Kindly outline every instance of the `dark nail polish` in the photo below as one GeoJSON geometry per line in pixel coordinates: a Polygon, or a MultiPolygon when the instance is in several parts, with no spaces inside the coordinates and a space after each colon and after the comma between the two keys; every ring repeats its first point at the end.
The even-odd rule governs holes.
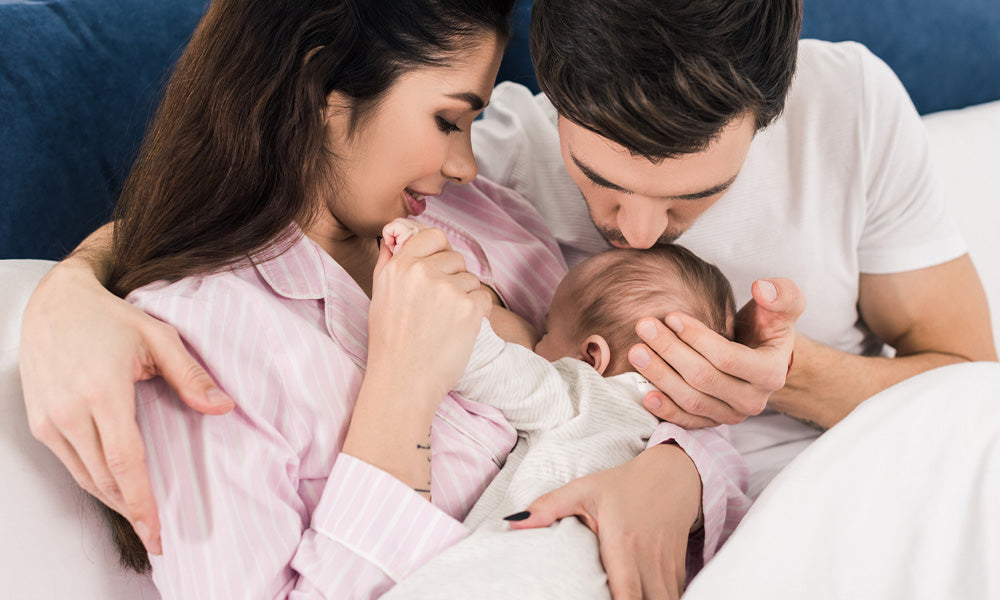
{"type": "Polygon", "coordinates": [[[530,517],[531,513],[528,511],[524,511],[512,514],[502,518],[507,521],[521,521],[526,519],[530,517]]]}

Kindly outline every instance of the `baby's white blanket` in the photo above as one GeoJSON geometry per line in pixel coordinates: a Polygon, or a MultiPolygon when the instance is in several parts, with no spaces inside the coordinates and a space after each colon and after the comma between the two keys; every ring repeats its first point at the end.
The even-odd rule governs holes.
{"type": "MultiPolygon", "coordinates": [[[[1000,363],[976,363],[943,367],[908,380],[870,399],[796,458],[766,489],[729,542],[693,582],[685,599],[753,598],[927,598],[1000,598],[1000,363]]],[[[389,593],[385,598],[574,598],[609,598],[593,535],[574,518],[523,537],[523,542],[512,549],[504,532],[497,531],[492,542],[454,546],[389,593]],[[491,543],[505,547],[501,561],[491,543]]]]}

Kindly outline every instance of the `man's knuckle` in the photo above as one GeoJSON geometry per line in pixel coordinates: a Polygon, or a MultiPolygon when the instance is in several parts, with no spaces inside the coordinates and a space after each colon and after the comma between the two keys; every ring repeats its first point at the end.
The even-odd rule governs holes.
{"type": "Polygon", "coordinates": [[[698,393],[687,393],[685,394],[680,394],[674,399],[679,408],[688,413],[695,414],[702,414],[704,410],[706,402],[703,396],[698,393]]]}
{"type": "Polygon", "coordinates": [[[141,515],[145,512],[146,504],[140,497],[135,496],[131,497],[125,497],[123,500],[123,505],[129,516],[135,518],[141,515]]]}
{"type": "Polygon", "coordinates": [[[106,449],[105,456],[105,461],[110,472],[115,479],[130,472],[135,462],[135,455],[116,447],[106,449]]]}
{"type": "MultiPolygon", "coordinates": [[[[80,420],[79,416],[70,403],[66,402],[60,402],[50,407],[47,416],[47,423],[57,431],[71,431],[76,430],[79,426],[80,420]]],[[[84,403],[87,403],[88,394],[84,394],[84,403]]]]}
{"type": "Polygon", "coordinates": [[[672,336],[659,335],[650,345],[653,350],[664,359],[669,358],[673,353],[679,342],[680,341],[672,336]]]}
{"type": "Polygon", "coordinates": [[[30,416],[28,422],[29,426],[29,430],[34,438],[46,445],[50,445],[58,439],[59,435],[58,429],[50,418],[45,416],[40,417],[36,416],[30,416]]]}
{"type": "Polygon", "coordinates": [[[109,474],[94,478],[94,483],[98,493],[94,495],[103,496],[112,499],[117,499],[121,498],[121,489],[116,479],[109,474]]]}
{"type": "Polygon", "coordinates": [[[694,388],[702,390],[709,389],[717,382],[717,371],[713,368],[707,366],[701,366],[695,369],[691,376],[690,382],[694,388]]]}
{"type": "Polygon", "coordinates": [[[727,373],[732,373],[736,371],[739,360],[736,353],[728,351],[725,351],[715,358],[714,363],[719,371],[727,373]]]}
{"type": "MultiPolygon", "coordinates": [[[[745,420],[746,416],[735,412],[721,416],[720,423],[715,423],[718,424],[735,425],[740,423],[745,420]]],[[[708,426],[714,426],[714,424],[708,426]]]]}

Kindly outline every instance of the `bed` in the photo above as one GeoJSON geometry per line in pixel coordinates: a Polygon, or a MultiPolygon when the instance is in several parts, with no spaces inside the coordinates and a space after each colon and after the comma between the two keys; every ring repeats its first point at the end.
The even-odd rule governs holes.
{"type": "MultiPolygon", "coordinates": [[[[135,149],[163,78],[203,10],[204,1],[0,0],[0,478],[6,492],[0,501],[0,596],[16,598],[158,598],[148,578],[121,573],[93,506],[53,455],[31,437],[27,427],[16,364],[21,312],[34,285],[53,263],[104,220],[135,149]]],[[[995,425],[1000,390],[994,365],[969,365],[902,384],[869,402],[814,444],[815,432],[802,428],[799,442],[775,447],[769,440],[774,427],[796,427],[777,415],[755,420],[734,435],[752,470],[751,492],[760,500],[726,547],[693,584],[687,598],[743,597],[975,597],[986,588],[1000,594],[1000,575],[985,572],[974,588],[934,575],[933,562],[942,556],[895,552],[857,539],[858,548],[830,546],[824,570],[796,561],[806,555],[794,544],[822,545],[841,515],[865,505],[876,528],[914,508],[864,495],[864,478],[907,467],[873,462],[872,474],[827,471],[828,488],[802,485],[802,475],[828,466],[848,448],[865,449],[880,458],[892,454],[877,444],[886,415],[903,413],[893,427],[920,427],[934,409],[933,400],[905,402],[956,380],[976,380],[997,393],[963,406],[973,428],[995,425]],[[864,576],[852,587],[823,580],[861,564],[913,573],[887,589],[866,588],[864,576]],[[830,505],[831,518],[822,524],[782,509],[777,497],[794,498],[805,506],[830,505]],[[848,498],[829,498],[837,478],[856,478],[858,494],[848,498]]],[[[937,166],[952,192],[953,210],[986,288],[994,320],[994,340],[1000,340],[1000,100],[1000,5],[993,0],[920,1],[805,0],[804,35],[833,40],[852,39],[864,42],[898,72],[923,117],[937,166]]],[[[515,19],[515,33],[500,75],[534,86],[526,51],[528,2],[521,1],[515,19]]],[[[1000,553],[1000,517],[971,511],[978,520],[964,525],[995,532],[992,548],[952,549],[949,561],[1000,553]]],[[[912,460],[946,460],[948,447],[927,443],[913,450],[912,460]]],[[[991,448],[978,449],[997,461],[976,465],[986,473],[1000,473],[1000,435],[997,431],[991,448]]],[[[979,486],[1000,504],[997,477],[983,477],[979,486]]],[[[942,498],[940,511],[962,509],[942,498]]]]}

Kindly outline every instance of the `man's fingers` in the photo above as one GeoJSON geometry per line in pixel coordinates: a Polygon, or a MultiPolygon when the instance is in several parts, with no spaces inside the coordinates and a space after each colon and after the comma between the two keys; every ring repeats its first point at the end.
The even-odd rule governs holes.
{"type": "Polygon", "coordinates": [[[66,438],[60,434],[47,440],[46,445],[66,467],[78,485],[88,493],[117,511],[124,509],[121,499],[109,497],[101,492],[83,461],[72,445],[66,438]]]}
{"type": "MultiPolygon", "coordinates": [[[[233,400],[217,386],[205,369],[189,354],[179,336],[173,328],[164,323],[164,332],[154,336],[146,336],[146,343],[155,366],[155,370],[177,393],[183,402],[196,411],[207,414],[223,414],[229,412],[234,406],[233,400]]],[[[134,406],[134,387],[122,392],[134,406]]]]}
{"type": "Polygon", "coordinates": [[[643,400],[644,407],[661,420],[677,425],[686,429],[692,429],[714,427],[721,424],[709,418],[688,413],[679,407],[675,402],[659,391],[651,391],[646,394],[643,400]]]}
{"type": "Polygon", "coordinates": [[[134,410],[127,415],[105,415],[95,420],[107,469],[119,491],[121,507],[111,507],[130,521],[148,551],[153,554],[160,554],[160,524],[155,500],[144,457],[144,444],[134,417],[134,410]]]}
{"type": "Polygon", "coordinates": [[[792,280],[784,278],[759,279],[753,283],[751,289],[752,296],[759,306],[774,314],[782,317],[793,322],[801,315],[805,307],[805,297],[799,288],[792,280]]]}
{"type": "Polygon", "coordinates": [[[739,311],[736,317],[736,340],[753,347],[764,345],[790,344],[790,333],[805,307],[805,298],[795,283],[787,279],[776,278],[755,281],[751,289],[753,299],[739,311]]]}
{"type": "MultiPolygon", "coordinates": [[[[640,373],[686,413],[707,418],[718,423],[738,423],[744,419],[734,408],[718,399],[713,392],[736,387],[734,378],[716,371],[712,365],[658,321],[654,319],[644,319],[640,324],[650,321],[656,325],[657,333],[651,337],[659,349],[639,343],[630,349],[628,356],[631,363],[640,373]],[[707,373],[715,379],[698,378],[697,373],[707,373]]],[[[645,331],[646,327],[636,327],[645,331]]],[[[730,397],[725,394],[718,397],[730,397]]]]}
{"type": "MultiPolygon", "coordinates": [[[[693,387],[713,397],[730,399],[738,413],[746,415],[759,413],[764,407],[763,399],[750,388],[756,385],[772,390],[783,386],[785,369],[780,367],[788,361],[778,357],[779,349],[768,346],[753,348],[728,340],[698,320],[682,313],[669,313],[665,320],[666,336],[672,335],[683,344],[673,344],[664,359],[693,387]],[[684,351],[685,346],[692,351],[684,351]]],[[[657,320],[651,319],[652,323],[659,324],[657,320]]]]}

